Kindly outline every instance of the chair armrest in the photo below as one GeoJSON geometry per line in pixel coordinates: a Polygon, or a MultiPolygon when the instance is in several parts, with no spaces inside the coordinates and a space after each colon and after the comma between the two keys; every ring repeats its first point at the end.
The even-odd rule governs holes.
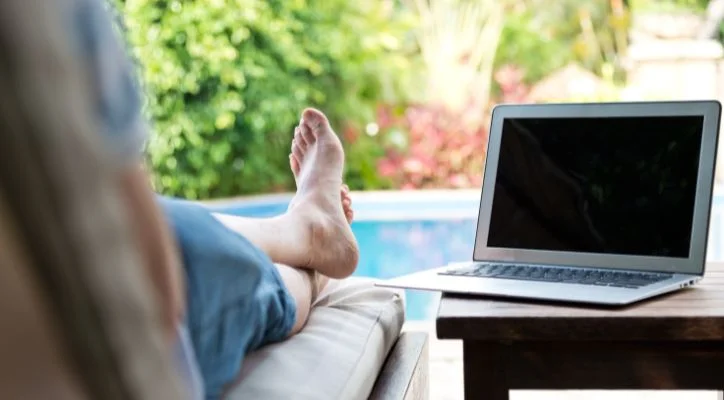
{"type": "Polygon", "coordinates": [[[403,332],[400,336],[391,350],[378,376],[369,398],[371,400],[428,400],[429,392],[428,373],[429,369],[428,358],[428,334],[424,332],[403,332]]]}

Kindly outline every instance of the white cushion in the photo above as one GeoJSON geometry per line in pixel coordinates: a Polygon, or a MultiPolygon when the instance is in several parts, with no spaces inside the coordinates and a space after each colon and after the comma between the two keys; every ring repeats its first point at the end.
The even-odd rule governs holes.
{"type": "Polygon", "coordinates": [[[333,281],[322,291],[312,311],[307,324],[300,333],[283,342],[265,347],[247,356],[242,369],[240,382],[228,392],[226,398],[233,400],[264,399],[269,400],[308,399],[312,400],[367,399],[386,357],[399,335],[404,321],[404,304],[402,292],[375,287],[372,280],[360,278],[350,278],[342,281],[333,281]]]}

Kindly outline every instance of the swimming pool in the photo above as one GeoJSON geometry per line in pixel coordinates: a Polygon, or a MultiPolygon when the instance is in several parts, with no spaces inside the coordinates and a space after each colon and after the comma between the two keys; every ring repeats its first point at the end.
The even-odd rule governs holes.
{"type": "MultiPolygon", "coordinates": [[[[470,260],[472,256],[476,221],[479,204],[479,191],[463,191],[370,192],[352,194],[355,218],[352,228],[357,238],[361,252],[358,268],[354,275],[381,278],[387,278],[411,272],[442,266],[449,262],[470,260]]],[[[211,207],[217,210],[237,215],[259,217],[278,215],[284,212],[290,199],[290,195],[272,195],[211,203],[211,207]]],[[[432,320],[436,316],[439,294],[430,292],[407,291],[406,316],[408,320],[432,320]]],[[[714,200],[708,255],[709,260],[724,260],[724,196],[718,193],[714,200]]]]}

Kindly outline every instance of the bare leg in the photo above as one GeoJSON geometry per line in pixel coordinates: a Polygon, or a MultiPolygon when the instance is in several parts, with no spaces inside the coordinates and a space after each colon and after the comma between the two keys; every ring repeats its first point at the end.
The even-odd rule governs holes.
{"type": "MultiPolygon", "coordinates": [[[[223,224],[235,231],[242,234],[246,237],[267,254],[275,262],[284,262],[278,258],[285,258],[282,254],[286,252],[282,248],[285,246],[279,245],[280,238],[278,232],[280,230],[288,230],[290,227],[280,225],[285,221],[285,216],[274,217],[270,218],[262,218],[244,217],[226,214],[214,213],[214,217],[221,221],[223,224]],[[281,257],[277,257],[278,253],[282,253],[281,257]]],[[[343,184],[340,193],[340,198],[347,222],[351,224],[354,214],[351,204],[351,199],[348,186],[343,184]]]]}
{"type": "Polygon", "coordinates": [[[359,255],[358,247],[348,221],[352,214],[345,209],[344,187],[342,183],[342,172],[344,161],[344,153],[340,141],[329,125],[325,116],[317,110],[307,109],[303,114],[302,120],[296,129],[290,160],[297,182],[298,190],[286,214],[268,219],[254,219],[216,214],[217,218],[228,227],[244,236],[261,249],[276,263],[314,269],[320,273],[333,278],[343,278],[351,275],[356,267],[359,255]],[[340,198],[340,186],[343,192],[340,198]]]}
{"type": "MultiPolygon", "coordinates": [[[[313,270],[308,269],[296,268],[281,264],[275,264],[286,288],[295,300],[296,311],[296,320],[293,328],[289,335],[291,336],[299,332],[304,326],[310,314],[312,305],[318,295],[329,281],[327,277],[313,270]]],[[[237,224],[248,227],[257,227],[266,223],[266,219],[261,219],[237,217],[220,214],[215,217],[225,223],[227,226],[237,224]]],[[[341,201],[348,223],[351,223],[353,219],[353,212],[351,199],[349,195],[349,188],[344,184],[340,193],[341,201]]]]}
{"type": "MultiPolygon", "coordinates": [[[[297,318],[294,326],[289,336],[299,333],[305,324],[311,311],[311,307],[316,298],[328,281],[327,277],[315,271],[311,273],[300,269],[277,264],[276,266],[287,288],[295,299],[297,307],[297,318]]],[[[298,186],[302,162],[309,146],[301,135],[301,130],[296,128],[292,148],[292,152],[289,156],[291,168],[298,186]]],[[[343,185],[340,195],[343,209],[347,222],[351,224],[354,216],[348,185],[343,185]]],[[[293,210],[296,205],[292,200],[289,209],[293,210]]]]}
{"type": "MultiPolygon", "coordinates": [[[[294,299],[296,307],[296,320],[293,328],[289,334],[291,336],[299,332],[305,325],[311,311],[312,306],[317,296],[322,290],[328,282],[329,278],[313,270],[296,268],[281,264],[275,264],[285,286],[294,299]]],[[[353,212],[349,188],[344,184],[340,194],[342,204],[348,223],[351,223],[353,219],[353,212]]],[[[248,223],[253,223],[254,221],[249,219],[248,223]]],[[[292,167],[294,171],[294,165],[292,162],[292,167]]],[[[298,174],[295,170],[295,176],[298,174]]]]}
{"type": "Polygon", "coordinates": [[[307,110],[304,114],[309,120],[303,119],[296,129],[290,156],[290,165],[299,191],[291,202],[287,213],[278,217],[264,219],[215,214],[216,218],[228,227],[244,236],[268,255],[273,261],[287,289],[294,299],[296,307],[296,320],[290,336],[299,332],[305,324],[317,295],[330,279],[326,275],[340,278],[350,274],[356,266],[358,254],[357,244],[348,226],[354,217],[348,186],[342,184],[337,198],[328,195],[336,182],[341,183],[341,168],[344,156],[338,139],[331,130],[325,117],[316,110],[307,110]],[[321,237],[326,240],[315,242],[315,230],[331,223],[332,229],[326,233],[337,233],[338,237],[321,237]],[[341,241],[343,252],[334,250],[335,243],[341,241]],[[317,257],[320,251],[329,252],[328,257],[317,257]],[[329,157],[319,153],[326,152],[332,153],[329,157]],[[340,224],[344,224],[346,229],[340,229],[340,224]],[[308,219],[316,215],[317,220],[308,219]],[[328,213],[319,215],[319,211],[328,213]]]}
{"type": "Polygon", "coordinates": [[[312,304],[315,300],[315,296],[323,287],[327,280],[324,276],[313,271],[295,268],[279,264],[275,265],[281,276],[287,289],[294,299],[296,304],[296,318],[294,326],[289,335],[291,336],[299,332],[305,325],[310,313],[312,304]]]}
{"type": "MultiPolygon", "coordinates": [[[[294,299],[297,311],[295,324],[289,336],[291,336],[299,332],[304,326],[310,314],[312,305],[318,295],[329,281],[327,277],[313,270],[290,267],[282,264],[274,264],[280,274],[285,286],[294,299]]],[[[340,193],[341,201],[348,223],[351,223],[354,215],[348,187],[344,184],[340,193]]],[[[232,224],[236,223],[245,224],[248,226],[258,226],[259,223],[265,223],[262,219],[231,217],[228,222],[232,224]]],[[[221,220],[229,218],[227,215],[218,215],[217,218],[221,220]]]]}
{"type": "MultiPolygon", "coordinates": [[[[308,227],[289,226],[295,222],[294,215],[285,215],[269,218],[259,218],[243,217],[225,214],[215,213],[214,217],[231,229],[243,235],[272,259],[276,263],[299,265],[303,267],[314,267],[309,265],[311,261],[292,259],[293,254],[288,251],[290,247],[299,246],[298,237],[307,235],[308,227]]],[[[346,185],[342,185],[340,192],[340,203],[343,209],[347,223],[351,223],[354,215],[349,189],[346,185]]]]}

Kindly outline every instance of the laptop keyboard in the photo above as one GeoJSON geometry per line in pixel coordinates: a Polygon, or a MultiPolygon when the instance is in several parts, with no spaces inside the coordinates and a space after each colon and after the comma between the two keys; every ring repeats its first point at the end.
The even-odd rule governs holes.
{"type": "Polygon", "coordinates": [[[439,273],[443,275],[465,276],[547,282],[577,284],[636,289],[672,278],[673,274],[657,273],[613,271],[609,270],[574,268],[533,265],[499,264],[488,263],[483,264],[454,268],[439,273]]]}

